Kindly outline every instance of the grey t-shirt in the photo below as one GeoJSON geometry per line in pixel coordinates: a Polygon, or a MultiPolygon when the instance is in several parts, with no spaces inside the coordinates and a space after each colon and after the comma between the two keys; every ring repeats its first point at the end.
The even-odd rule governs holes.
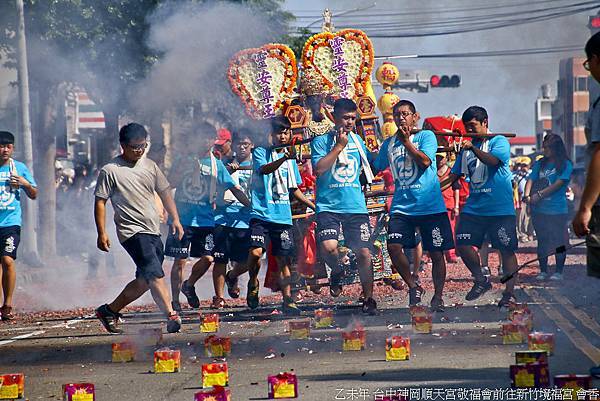
{"type": "Polygon", "coordinates": [[[110,199],[115,213],[114,218],[118,239],[122,243],[137,233],[155,234],[159,236],[160,220],[155,201],[155,192],[159,193],[165,191],[170,187],[166,178],[154,161],[144,157],[134,164],[126,161],[121,156],[117,156],[103,167],[99,174],[95,190],[95,196],[104,199],[110,199]]]}
{"type": "MultiPolygon", "coordinates": [[[[594,148],[597,143],[600,143],[600,98],[593,103],[592,107],[588,113],[588,116],[586,125],[585,130],[588,147],[586,161],[586,165],[589,165],[594,148]]],[[[596,202],[595,206],[600,206],[600,197],[596,202]]]]}

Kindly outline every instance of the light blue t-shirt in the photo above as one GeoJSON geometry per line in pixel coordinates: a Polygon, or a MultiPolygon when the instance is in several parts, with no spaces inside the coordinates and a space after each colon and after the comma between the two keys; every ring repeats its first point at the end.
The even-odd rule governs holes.
{"type": "Polygon", "coordinates": [[[560,178],[564,183],[558,190],[531,206],[532,212],[555,215],[558,214],[566,214],[568,211],[566,193],[573,169],[572,163],[568,160],[562,173],[558,173],[555,164],[551,162],[546,163],[542,168],[542,158],[533,164],[531,172],[528,179],[532,181],[540,179],[548,179],[548,186],[553,184],[560,178]]]}
{"type": "MultiPolygon", "coordinates": [[[[229,192],[225,192],[220,194],[215,215],[215,224],[228,227],[243,229],[249,228],[250,214],[251,209],[245,206],[241,203],[229,192]]],[[[252,175],[252,170],[237,170],[230,174],[234,181],[242,190],[250,199],[249,187],[252,175]]],[[[252,161],[248,160],[239,164],[241,166],[252,166],[252,161]]]]}
{"type": "MultiPolygon", "coordinates": [[[[480,161],[481,168],[483,168],[481,177],[473,176],[478,159],[473,152],[463,151],[458,155],[451,173],[460,174],[463,157],[468,153],[468,172],[470,193],[462,212],[469,214],[484,216],[490,216],[515,215],[513,198],[512,173],[509,168],[510,152],[510,146],[508,140],[503,136],[495,136],[488,139],[488,153],[499,159],[501,163],[497,166],[491,167],[480,161]]],[[[481,148],[483,142],[476,138],[473,142],[474,147],[481,148]]]]}
{"type": "MultiPolygon", "coordinates": [[[[391,214],[418,215],[429,215],[447,212],[443,199],[437,174],[436,154],[437,150],[437,140],[434,133],[428,130],[424,130],[412,135],[410,139],[417,149],[425,153],[431,161],[430,167],[422,170],[406,150],[400,140],[396,139],[392,153],[392,168],[396,170],[395,190],[392,202],[391,214]]],[[[389,153],[389,147],[393,137],[384,141],[378,155],[372,164],[379,172],[390,166],[389,153]]]]}
{"type": "MultiPolygon", "coordinates": [[[[259,169],[265,165],[284,157],[284,153],[276,153],[274,158],[272,152],[263,147],[256,147],[253,152],[253,175],[251,185],[251,199],[252,205],[251,218],[255,218],[263,221],[268,222],[286,225],[292,225],[292,216],[290,204],[289,191],[279,195],[276,192],[276,181],[274,177],[275,173],[267,174],[262,174],[259,169]]],[[[302,180],[295,160],[291,160],[293,172],[295,176],[297,185],[301,184],[302,180]]],[[[280,168],[283,180],[287,180],[288,169],[285,168],[286,162],[280,168]]]]}
{"type": "MultiPolygon", "coordinates": [[[[22,188],[18,190],[11,190],[10,183],[10,165],[7,163],[6,165],[0,166],[0,227],[21,226],[22,222],[21,195],[22,188]]],[[[37,186],[32,175],[25,164],[15,160],[14,164],[18,175],[26,179],[33,187],[38,187],[37,186]]]]}
{"type": "MultiPolygon", "coordinates": [[[[175,194],[175,201],[182,226],[201,227],[214,227],[215,223],[214,218],[214,211],[211,201],[210,193],[211,169],[211,164],[210,157],[205,157],[200,160],[200,176],[199,185],[195,185],[194,180],[194,172],[196,167],[197,159],[188,159],[184,161],[185,165],[183,179],[176,189],[175,194]]],[[[223,164],[220,160],[216,160],[216,169],[217,167],[216,182],[217,188],[228,189],[234,187],[235,183],[223,164]]]]}
{"type": "MultiPolygon", "coordinates": [[[[362,139],[357,135],[350,136],[346,147],[349,163],[348,165],[341,165],[338,160],[328,171],[317,177],[316,184],[316,212],[366,214],[367,210],[364,196],[361,189],[360,176],[362,169],[362,164],[359,149],[359,145],[367,156],[368,152],[362,139]],[[358,144],[351,138],[356,137],[358,144]]],[[[333,130],[328,133],[314,138],[311,142],[311,160],[314,169],[321,159],[328,154],[335,145],[334,138],[336,134],[333,130]]]]}

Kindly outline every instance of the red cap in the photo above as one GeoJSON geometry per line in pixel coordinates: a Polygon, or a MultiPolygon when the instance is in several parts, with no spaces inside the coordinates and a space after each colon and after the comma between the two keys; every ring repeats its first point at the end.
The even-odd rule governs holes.
{"type": "Polygon", "coordinates": [[[224,128],[222,128],[217,131],[217,136],[214,143],[216,145],[222,145],[226,143],[227,141],[231,142],[232,140],[232,136],[230,131],[224,128]]]}

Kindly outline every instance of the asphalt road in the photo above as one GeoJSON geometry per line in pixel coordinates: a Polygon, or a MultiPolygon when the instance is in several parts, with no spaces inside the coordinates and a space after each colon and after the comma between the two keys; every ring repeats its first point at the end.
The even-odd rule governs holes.
{"type": "MultiPolygon", "coordinates": [[[[300,400],[379,400],[385,392],[412,391],[412,399],[498,400],[511,399],[509,365],[513,363],[515,351],[526,349],[527,345],[502,345],[501,325],[508,313],[495,305],[502,291],[499,285],[479,300],[472,302],[461,301],[464,296],[449,281],[446,302],[451,305],[445,312],[434,314],[432,334],[416,334],[412,330],[405,291],[379,293],[380,314],[373,317],[363,316],[358,305],[345,298],[334,307],[335,327],[328,329],[312,329],[308,340],[291,340],[285,328],[287,319],[273,312],[278,304],[266,305],[251,313],[241,306],[219,311],[222,322],[219,334],[232,338],[232,353],[227,359],[232,400],[267,400],[267,376],[285,371],[297,374],[300,400]],[[353,322],[359,322],[365,326],[367,334],[367,349],[357,352],[342,352],[341,332],[353,322]],[[408,361],[385,362],[385,339],[392,335],[401,335],[411,339],[411,355],[408,361]]],[[[12,325],[0,324],[0,374],[21,372],[26,375],[25,393],[29,400],[62,400],[61,387],[63,383],[88,382],[96,385],[96,400],[194,400],[194,393],[201,390],[201,364],[214,361],[204,356],[204,333],[200,333],[198,311],[185,311],[183,332],[176,334],[164,334],[163,345],[182,352],[181,372],[170,374],[153,374],[152,347],[141,347],[134,363],[111,363],[111,344],[129,338],[139,342],[138,331],[143,328],[163,327],[163,318],[155,312],[132,311],[125,314],[125,335],[116,336],[105,334],[95,319],[74,317],[67,321],[63,318],[25,319],[12,325]]],[[[530,278],[534,273],[526,273],[518,293],[519,301],[527,301],[534,314],[534,329],[555,334],[556,347],[549,364],[550,374],[587,374],[590,367],[600,364],[600,282],[586,277],[579,255],[571,257],[565,281],[556,285],[549,282],[541,284],[530,278]]],[[[303,304],[305,316],[312,316],[317,307],[331,307],[331,301],[313,297],[303,304]]],[[[450,279],[456,283],[469,284],[464,276],[450,279]]],[[[600,387],[598,379],[593,385],[600,387]]]]}

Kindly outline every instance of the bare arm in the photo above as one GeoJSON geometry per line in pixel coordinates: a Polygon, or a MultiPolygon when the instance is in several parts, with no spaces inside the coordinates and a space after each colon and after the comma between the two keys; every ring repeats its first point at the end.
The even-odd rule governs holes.
{"type": "Polygon", "coordinates": [[[235,186],[229,189],[239,202],[243,204],[245,207],[249,207],[251,203],[247,196],[239,186],[235,186]]]}
{"type": "Polygon", "coordinates": [[[315,173],[316,176],[320,176],[331,169],[336,162],[339,155],[344,149],[348,142],[348,134],[344,132],[341,128],[337,133],[336,143],[328,154],[321,158],[318,162],[316,166],[315,173]]]}
{"type": "Polygon", "coordinates": [[[478,159],[488,166],[494,167],[500,165],[501,161],[496,157],[491,154],[492,153],[485,152],[474,146],[473,145],[470,149],[472,150],[478,159]]]}
{"type": "Polygon", "coordinates": [[[277,160],[270,163],[264,165],[260,167],[259,172],[264,175],[270,174],[274,172],[284,163],[289,159],[293,158],[292,157],[288,155],[285,156],[277,160]]]}
{"type": "Polygon", "coordinates": [[[30,182],[26,179],[24,177],[13,174],[10,179],[12,185],[15,185],[23,189],[28,197],[33,200],[37,198],[38,191],[36,187],[32,186],[30,182]]]}
{"type": "Polygon", "coordinates": [[[97,232],[97,246],[100,250],[108,252],[110,247],[110,241],[106,232],[105,222],[106,210],[105,210],[107,199],[96,197],[94,207],[94,213],[95,221],[97,232]]]}
{"type": "Polygon", "coordinates": [[[583,193],[578,212],[573,221],[573,225],[575,233],[580,236],[586,235],[590,232],[589,225],[591,217],[591,210],[600,195],[600,143],[595,143],[592,159],[587,171],[586,182],[583,193]]]}
{"type": "Polygon", "coordinates": [[[398,138],[405,147],[407,152],[409,153],[411,157],[416,163],[421,170],[427,169],[432,163],[428,156],[423,152],[417,149],[414,145],[410,140],[411,130],[408,128],[400,127],[396,134],[398,138]]]}
{"type": "Polygon", "coordinates": [[[178,212],[173,198],[171,194],[171,188],[167,188],[167,189],[163,191],[158,193],[164,207],[168,213],[171,217],[172,223],[173,234],[176,234],[178,239],[180,239],[183,237],[184,231],[179,220],[178,212]]]}
{"type": "Polygon", "coordinates": [[[452,173],[450,173],[447,178],[441,181],[440,184],[441,188],[445,188],[449,185],[450,185],[460,178],[460,176],[456,174],[452,173]]]}
{"type": "Polygon", "coordinates": [[[296,188],[293,194],[294,197],[303,204],[310,208],[315,212],[316,208],[313,202],[307,198],[306,197],[302,192],[302,191],[297,188],[296,188]]]}

